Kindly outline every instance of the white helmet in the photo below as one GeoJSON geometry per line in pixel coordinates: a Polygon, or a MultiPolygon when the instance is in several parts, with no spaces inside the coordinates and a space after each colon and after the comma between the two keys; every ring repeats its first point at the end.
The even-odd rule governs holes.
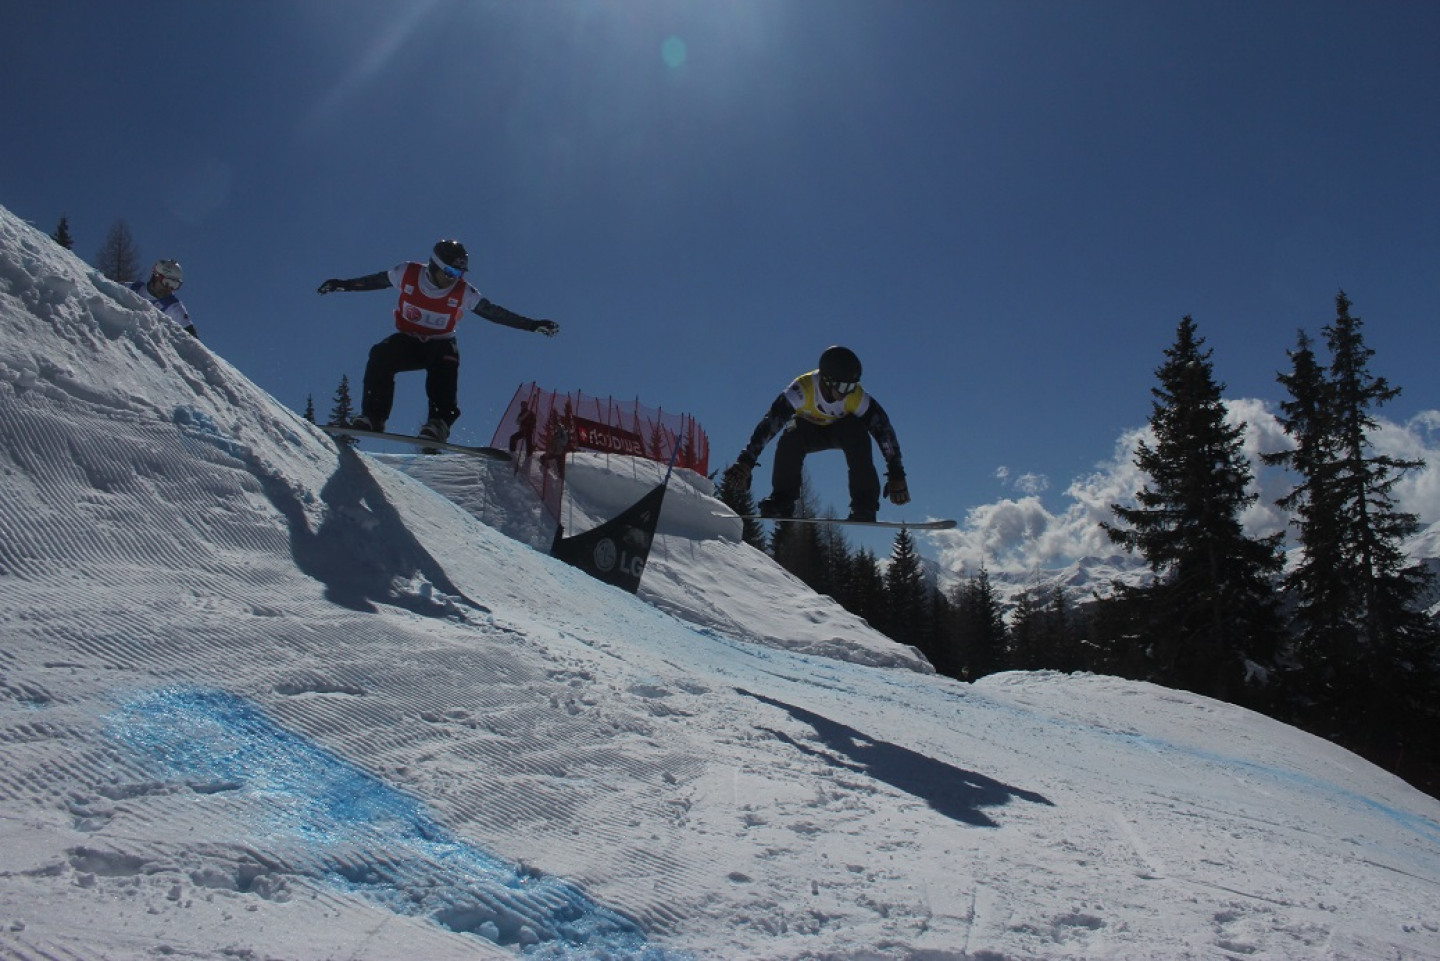
{"type": "Polygon", "coordinates": [[[152,280],[172,292],[179,289],[183,282],[183,274],[181,266],[178,262],[172,259],[163,259],[156,262],[152,269],[152,280]]]}

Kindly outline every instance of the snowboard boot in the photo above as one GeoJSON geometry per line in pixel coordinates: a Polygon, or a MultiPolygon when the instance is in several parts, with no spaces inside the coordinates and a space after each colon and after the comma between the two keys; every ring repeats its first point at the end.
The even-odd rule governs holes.
{"type": "Polygon", "coordinates": [[[420,428],[418,436],[422,438],[444,443],[448,440],[450,425],[443,420],[438,418],[431,418],[420,428]]]}
{"type": "Polygon", "coordinates": [[[384,432],[385,426],[383,421],[376,421],[363,414],[352,419],[350,425],[353,429],[376,432],[384,432]]]}
{"type": "Polygon", "coordinates": [[[773,494],[758,502],[757,509],[760,516],[765,518],[782,519],[792,518],[794,514],[794,501],[782,499],[773,494]]]}

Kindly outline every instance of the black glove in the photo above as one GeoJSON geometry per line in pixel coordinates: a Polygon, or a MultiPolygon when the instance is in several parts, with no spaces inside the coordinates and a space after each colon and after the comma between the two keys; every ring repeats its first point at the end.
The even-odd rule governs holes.
{"type": "Polygon", "coordinates": [[[532,332],[537,332],[543,334],[548,337],[554,337],[560,329],[559,324],[549,319],[534,321],[531,328],[532,332]]]}
{"type": "Polygon", "coordinates": [[[318,288],[317,293],[322,295],[338,291],[343,291],[347,289],[345,281],[333,278],[325,280],[318,288]]]}
{"type": "Polygon", "coordinates": [[[741,460],[731,465],[725,472],[725,481],[731,488],[743,491],[750,491],[753,464],[741,460]]]}
{"type": "Polygon", "coordinates": [[[887,475],[887,480],[883,489],[883,494],[894,504],[898,506],[906,504],[911,500],[904,472],[898,469],[892,469],[887,475]]]}

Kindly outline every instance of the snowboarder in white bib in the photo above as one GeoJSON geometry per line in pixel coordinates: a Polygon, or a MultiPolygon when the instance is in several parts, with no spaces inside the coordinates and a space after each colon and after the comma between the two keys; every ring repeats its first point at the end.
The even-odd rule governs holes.
{"type": "Polygon", "coordinates": [[[319,295],[339,291],[367,291],[396,287],[400,292],[394,315],[397,332],[371,348],[364,376],[361,413],[350,425],[358,429],[383,432],[393,405],[395,374],[404,371],[425,370],[428,416],[419,436],[444,442],[461,411],[457,407],[459,354],[454,332],[462,314],[468,311],[499,325],[555,336],[560,326],[551,320],[532,320],[492,303],[463,279],[469,267],[467,250],[456,240],[441,240],[435,245],[427,265],[408,261],[385,271],[351,279],[327,279],[318,288],[319,295]]]}
{"type": "Polygon", "coordinates": [[[153,264],[151,276],[148,281],[136,281],[126,284],[130,289],[139,293],[154,307],[173,321],[193,337],[198,338],[198,334],[182,301],[175,294],[183,283],[183,274],[181,266],[176,260],[162,259],[153,264]]]}
{"type": "Polygon", "coordinates": [[[898,440],[883,407],[860,386],[862,364],[854,352],[844,346],[833,346],[822,352],[818,369],[797,377],[776,399],[754,431],[747,446],[726,473],[728,481],[742,489],[749,490],[751,474],[765,445],[779,433],[772,473],[772,493],[756,505],[762,517],[791,518],[801,489],[803,461],[809,453],[838,448],[845,453],[849,472],[850,520],[875,521],[882,492],[869,443],[873,437],[886,463],[887,480],[882,493],[898,506],[910,501],[898,440]]]}

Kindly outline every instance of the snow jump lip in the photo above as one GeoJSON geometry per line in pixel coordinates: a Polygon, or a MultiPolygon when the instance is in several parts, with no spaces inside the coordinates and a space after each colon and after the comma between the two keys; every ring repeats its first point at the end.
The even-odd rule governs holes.
{"type": "Polygon", "coordinates": [[[326,425],[319,428],[333,437],[369,438],[407,444],[426,449],[444,450],[502,461],[510,461],[512,457],[508,451],[492,447],[459,445],[416,436],[364,430],[326,425]]]}

